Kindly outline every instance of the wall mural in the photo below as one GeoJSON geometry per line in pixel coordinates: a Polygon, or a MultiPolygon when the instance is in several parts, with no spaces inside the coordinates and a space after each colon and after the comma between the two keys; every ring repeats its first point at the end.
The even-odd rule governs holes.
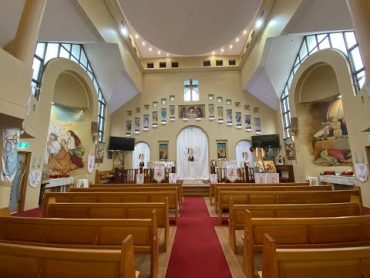
{"type": "Polygon", "coordinates": [[[180,119],[189,118],[204,118],[205,116],[205,106],[204,104],[202,105],[179,105],[179,117],[180,119]]]}
{"type": "Polygon", "coordinates": [[[324,166],[352,165],[352,157],[348,138],[348,134],[343,112],[342,99],[337,99],[326,104],[322,104],[319,107],[315,106],[315,109],[319,109],[319,115],[321,115],[321,125],[317,131],[313,135],[312,139],[314,162],[316,164],[324,166]]]}
{"type": "Polygon", "coordinates": [[[49,133],[46,150],[46,160],[47,164],[45,165],[49,172],[58,172],[62,174],[66,174],[73,170],[84,168],[86,163],[85,150],[84,143],[91,139],[90,136],[89,124],[82,110],[68,108],[56,105],[52,105],[51,115],[49,129],[49,133]]]}

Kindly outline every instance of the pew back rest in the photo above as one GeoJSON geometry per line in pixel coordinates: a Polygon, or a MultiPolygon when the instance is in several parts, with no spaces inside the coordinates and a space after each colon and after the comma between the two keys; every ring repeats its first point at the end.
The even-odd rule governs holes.
{"type": "Polygon", "coordinates": [[[75,278],[80,277],[99,278],[103,277],[112,278],[135,278],[135,265],[133,247],[133,240],[131,236],[124,237],[120,250],[102,250],[44,247],[4,243],[0,243],[0,272],[2,277],[27,277],[34,278],[38,277],[55,278],[64,277],[75,278]]]}
{"type": "Polygon", "coordinates": [[[228,208],[230,199],[232,197],[234,204],[297,204],[320,203],[338,203],[349,202],[355,197],[362,207],[361,193],[359,188],[356,188],[352,190],[324,191],[272,191],[268,192],[254,191],[249,192],[243,191],[224,191],[220,192],[219,208],[228,208]]]}
{"type": "Polygon", "coordinates": [[[49,204],[43,217],[58,218],[113,218],[122,219],[124,218],[131,219],[150,218],[154,209],[155,209],[157,216],[158,227],[165,227],[168,222],[168,202],[162,203],[59,203],[49,204]]]}
{"type": "Polygon", "coordinates": [[[92,203],[96,202],[101,203],[126,203],[149,202],[164,202],[168,200],[169,209],[170,208],[178,209],[178,198],[176,192],[171,191],[167,191],[155,192],[150,191],[146,192],[73,192],[61,193],[49,192],[45,194],[45,200],[44,211],[46,210],[49,203],[92,203]]]}
{"type": "Polygon", "coordinates": [[[370,277],[370,247],[324,248],[326,249],[277,249],[274,241],[272,237],[266,234],[264,239],[263,256],[263,278],[297,278],[326,277],[345,278],[366,277],[370,277]]]}
{"type": "Polygon", "coordinates": [[[257,186],[242,186],[236,185],[234,186],[220,186],[215,188],[215,198],[216,202],[222,198],[222,192],[225,191],[247,191],[245,192],[254,191],[333,191],[333,186],[331,185],[327,185],[311,186],[307,185],[297,186],[282,186],[284,185],[276,186],[267,186],[263,185],[257,186]]]}
{"type": "Polygon", "coordinates": [[[233,204],[231,199],[230,201],[229,212],[229,221],[230,225],[234,225],[236,229],[244,229],[245,211],[247,208],[251,213],[251,218],[286,218],[309,217],[324,217],[345,216],[362,215],[362,207],[357,203],[335,203],[313,204],[254,204],[247,205],[233,204]]]}
{"type": "Polygon", "coordinates": [[[120,248],[123,239],[128,235],[132,235],[134,242],[135,250],[150,250],[157,237],[157,225],[155,212],[152,212],[152,219],[72,219],[50,218],[33,218],[11,217],[0,217],[0,241],[5,242],[37,244],[57,246],[81,246],[81,248],[120,248]]]}

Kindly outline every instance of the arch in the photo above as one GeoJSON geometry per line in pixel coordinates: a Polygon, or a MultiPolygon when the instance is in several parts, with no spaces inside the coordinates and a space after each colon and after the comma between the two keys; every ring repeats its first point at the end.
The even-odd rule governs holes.
{"type": "MultiPolygon", "coordinates": [[[[322,107],[328,109],[329,102],[341,97],[343,101],[343,114],[345,119],[347,118],[345,112],[351,110],[345,105],[351,102],[355,95],[350,66],[346,57],[342,52],[334,49],[326,49],[317,52],[308,57],[301,65],[296,73],[291,86],[289,100],[291,116],[298,118],[298,132],[294,139],[296,147],[297,163],[301,167],[295,167],[296,177],[299,180],[303,180],[308,176],[318,176],[323,171],[323,167],[314,163],[314,160],[319,157],[319,150],[315,148],[312,138],[315,133],[320,127],[322,121],[326,121],[327,113],[322,113],[315,109],[322,107]]],[[[338,171],[342,171],[339,167],[338,171]]]]}
{"type": "Polygon", "coordinates": [[[243,139],[236,143],[235,148],[236,155],[235,153],[235,155],[238,167],[243,167],[243,163],[246,162],[247,162],[248,165],[253,165],[253,163],[254,159],[253,154],[250,150],[250,148],[252,145],[250,141],[248,140],[243,139]]]}
{"type": "Polygon", "coordinates": [[[179,131],[176,142],[177,156],[177,174],[179,179],[187,179],[191,180],[198,179],[202,179],[206,180],[209,179],[209,171],[208,167],[209,163],[209,141],[207,133],[201,128],[197,126],[191,125],[185,127],[179,131]]]}
{"type": "Polygon", "coordinates": [[[150,160],[151,151],[150,146],[148,143],[144,142],[137,142],[135,145],[134,152],[133,150],[132,157],[132,168],[136,169],[139,168],[139,164],[141,160],[141,158],[139,158],[139,155],[143,154],[143,156],[144,168],[148,168],[148,163],[150,160]]]}

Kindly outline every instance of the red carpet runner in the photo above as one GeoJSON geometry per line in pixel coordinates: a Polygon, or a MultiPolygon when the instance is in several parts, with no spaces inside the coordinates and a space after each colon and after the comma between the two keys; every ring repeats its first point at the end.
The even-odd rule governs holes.
{"type": "Polygon", "coordinates": [[[204,199],[201,197],[186,197],[183,204],[181,216],[178,221],[176,234],[166,275],[166,278],[227,278],[232,277],[230,271],[214,228],[214,222],[209,215],[204,199]]]}

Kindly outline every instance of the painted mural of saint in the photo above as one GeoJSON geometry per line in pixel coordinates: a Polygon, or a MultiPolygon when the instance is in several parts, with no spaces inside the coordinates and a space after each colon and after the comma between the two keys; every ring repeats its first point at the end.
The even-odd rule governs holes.
{"type": "Polygon", "coordinates": [[[78,168],[72,162],[71,157],[68,151],[64,148],[59,140],[57,135],[53,133],[50,133],[48,142],[47,143],[47,151],[49,155],[49,157],[48,164],[52,171],[58,171],[62,173],[68,173],[69,171],[78,168]]]}
{"type": "Polygon", "coordinates": [[[84,147],[83,147],[80,139],[72,130],[68,130],[66,134],[68,134],[66,138],[68,151],[71,157],[72,162],[76,167],[77,168],[83,168],[84,164],[82,160],[85,153],[85,151],[84,147]]]}
{"type": "Polygon", "coordinates": [[[4,166],[3,169],[3,180],[8,181],[12,181],[13,178],[17,168],[17,159],[18,155],[17,150],[18,138],[18,134],[16,133],[10,132],[6,134],[6,140],[4,148],[4,151],[5,159],[3,159],[4,166]]]}

